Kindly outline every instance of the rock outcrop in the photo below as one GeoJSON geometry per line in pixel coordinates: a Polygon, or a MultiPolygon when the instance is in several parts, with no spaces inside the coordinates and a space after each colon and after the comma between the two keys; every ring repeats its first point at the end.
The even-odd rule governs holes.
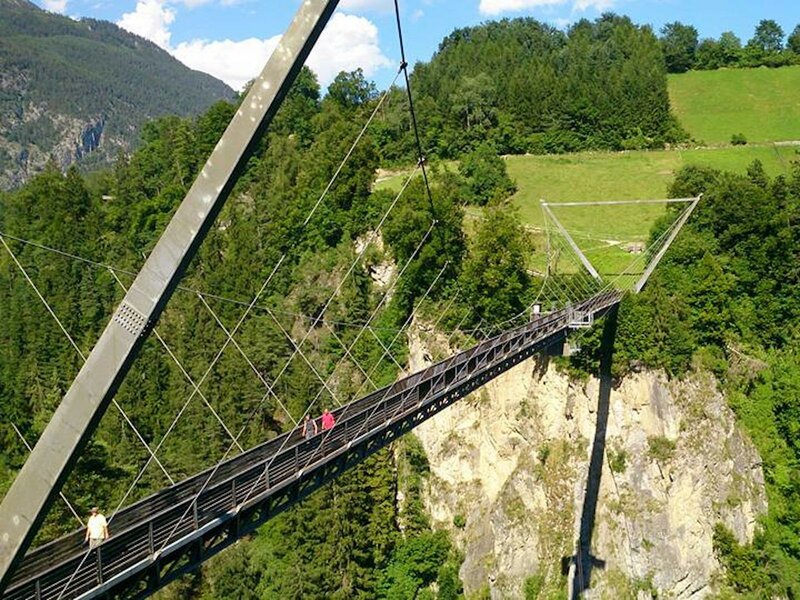
{"type": "MultiPolygon", "coordinates": [[[[720,521],[742,541],[752,539],[758,516],[767,509],[761,462],[756,450],[737,428],[734,415],[711,377],[699,374],[675,382],[658,373],[641,373],[621,381],[608,397],[606,433],[597,440],[599,381],[573,382],[545,358],[528,360],[415,429],[428,455],[431,471],[426,500],[434,524],[453,530],[456,543],[466,555],[461,572],[467,594],[488,590],[493,598],[521,598],[524,583],[563,598],[573,579],[588,598],[669,597],[678,599],[703,598],[711,593],[720,567],[712,551],[713,527],[720,521]],[[576,569],[574,557],[581,525],[593,522],[591,541],[591,568],[576,569]],[[599,443],[601,462],[597,460],[596,503],[585,507],[590,458],[599,443]]],[[[422,367],[434,344],[420,342],[419,329],[411,337],[412,368],[422,367]]]]}

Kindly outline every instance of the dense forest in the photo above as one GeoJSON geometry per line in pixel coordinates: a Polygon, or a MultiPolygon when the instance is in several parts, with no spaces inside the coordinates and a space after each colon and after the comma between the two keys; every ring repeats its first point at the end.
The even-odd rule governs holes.
{"type": "MultiPolygon", "coordinates": [[[[245,428],[240,443],[245,448],[290,427],[313,402],[318,410],[360,396],[395,379],[406,354],[405,336],[398,335],[420,296],[431,305],[451,295],[463,265],[475,260],[464,239],[459,191],[469,189],[466,180],[453,187],[435,186],[431,203],[419,178],[411,182],[400,203],[392,193],[370,192],[379,157],[375,142],[369,135],[356,149],[322,204],[317,201],[376,100],[355,92],[366,85],[358,73],[342,75],[333,88],[350,91],[321,98],[314,74],[304,69],[197,260],[183,283],[185,290],[203,290],[207,295],[179,291],[157,327],[184,368],[197,380],[226,337],[215,316],[231,328],[264,278],[271,282],[237,335],[259,375],[229,346],[204,384],[204,394],[221,419],[215,420],[199,398],[192,402],[158,452],[165,471],[178,480],[220,460],[230,442],[222,424],[234,431],[245,428]],[[371,268],[388,262],[405,272],[388,290],[370,277],[371,268]],[[263,401],[263,378],[275,383],[276,394],[263,401]],[[301,357],[291,352],[297,340],[307,340],[301,357]],[[382,220],[380,241],[371,234],[382,220]],[[362,335],[365,322],[370,322],[370,335],[362,335]]],[[[118,269],[119,285],[109,270],[10,239],[6,242],[84,353],[88,352],[134,271],[138,269],[234,112],[236,106],[222,101],[196,120],[165,118],[146,125],[141,149],[104,172],[85,180],[73,167],[64,175],[53,165],[18,191],[2,196],[0,230],[118,269]]],[[[342,597],[403,597],[438,580],[439,598],[458,597],[458,559],[445,533],[431,531],[421,505],[419,481],[426,469],[425,456],[407,439],[329,486],[301,506],[274,521],[251,545],[243,545],[210,569],[208,578],[186,582],[200,593],[218,597],[338,595],[342,597]],[[396,503],[397,487],[401,485],[407,501],[396,503]]],[[[2,402],[0,485],[5,489],[27,453],[14,428],[34,442],[78,368],[81,360],[37,298],[8,252],[0,260],[0,293],[5,318],[0,326],[0,391],[2,402]]],[[[111,408],[64,490],[81,513],[96,502],[110,509],[120,503],[147,456],[122,417],[111,408]]],[[[146,440],[156,445],[193,388],[156,340],[150,340],[117,398],[146,440]]],[[[130,502],[166,485],[166,475],[152,462],[125,501],[130,502]]],[[[75,528],[65,505],[56,505],[39,539],[75,528]]]]}
{"type": "MultiPolygon", "coordinates": [[[[453,158],[486,142],[498,153],[548,153],[595,149],[623,149],[662,147],[667,142],[676,142],[687,137],[670,115],[663,57],[659,41],[650,28],[635,25],[626,17],[607,14],[595,21],[581,20],[565,32],[529,18],[506,20],[456,30],[444,39],[430,63],[416,64],[412,79],[426,151],[441,158],[453,158]]],[[[408,161],[411,152],[400,116],[386,122],[395,126],[382,133],[394,143],[383,144],[385,161],[408,161]]]]}
{"type": "Polygon", "coordinates": [[[693,26],[675,22],[669,23],[661,29],[661,41],[666,67],[670,73],[681,73],[692,69],[705,70],[729,67],[777,67],[795,64],[800,64],[800,24],[787,36],[779,24],[771,19],[760,20],[756,27],[752,38],[743,46],[742,40],[731,31],[723,32],[718,39],[708,38],[700,40],[697,29],[693,26]]]}
{"type": "MultiPolygon", "coordinates": [[[[190,376],[200,378],[227,337],[215,318],[232,329],[265,279],[270,281],[237,335],[258,376],[233,346],[224,350],[203,388],[220,419],[212,417],[202,398],[194,398],[158,451],[165,470],[178,479],[219,461],[231,440],[224,427],[245,432],[240,443],[246,448],[291,427],[308,406],[336,405],[394,380],[408,353],[404,327],[412,317],[433,322],[453,336],[482,322],[499,323],[528,307],[538,283],[525,265],[531,251],[530,238],[505,200],[514,189],[498,151],[560,152],[588,148],[650,147],[685,137],[669,112],[662,38],[624,18],[608,14],[594,22],[582,21],[565,33],[528,19],[505,21],[454,32],[412,77],[433,186],[430,197],[420,177],[413,178],[402,195],[373,189],[376,168],[416,159],[404,91],[391,89],[377,119],[326,195],[325,187],[380,97],[359,71],[339,74],[324,98],[313,73],[304,68],[157,328],[190,376]],[[484,206],[485,217],[466,235],[463,210],[467,204],[484,206]],[[274,396],[265,397],[261,378],[279,382],[274,396]],[[393,269],[404,276],[389,284],[376,274],[393,269]],[[436,158],[460,160],[456,170],[438,166],[436,158]],[[304,355],[292,352],[302,339],[304,355]]],[[[800,449],[797,442],[800,396],[797,345],[800,340],[800,166],[788,177],[769,178],[756,162],[744,176],[691,167],[677,174],[669,194],[682,197],[704,193],[703,202],[642,295],[627,297],[620,310],[615,376],[644,368],[664,369],[675,378],[697,369],[713,371],[763,459],[771,506],[752,545],[742,546],[721,526],[714,539],[730,592],[753,598],[800,595],[800,449]]],[[[227,598],[460,598],[458,571],[462,559],[444,531],[433,531],[423,506],[422,489],[428,466],[422,447],[410,435],[357,467],[167,591],[164,597],[227,598]]],[[[85,176],[53,164],[19,190],[0,194],[0,231],[21,239],[2,238],[86,354],[237,108],[223,100],[197,118],[164,117],[143,126],[140,149],[118,158],[112,169],[85,176]]],[[[0,494],[7,488],[27,454],[16,430],[31,443],[37,438],[82,362],[8,253],[0,247],[0,494]]],[[[166,475],[152,462],[138,478],[148,456],[122,417],[111,408],[63,491],[81,513],[98,503],[108,512],[166,485],[166,475]]],[[[193,390],[185,375],[155,339],[149,340],[117,398],[146,440],[156,446],[193,390]]],[[[72,530],[76,525],[64,504],[55,505],[38,541],[72,530]]],[[[588,336],[572,367],[595,373],[599,332],[588,336]]],[[[670,224],[669,216],[653,230],[654,240],[670,224]]]]}

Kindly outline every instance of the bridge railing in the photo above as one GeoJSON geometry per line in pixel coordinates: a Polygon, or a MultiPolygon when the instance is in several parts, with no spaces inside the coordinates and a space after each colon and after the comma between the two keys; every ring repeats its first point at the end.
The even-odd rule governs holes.
{"type": "MultiPolygon", "coordinates": [[[[469,349],[333,411],[338,423],[332,430],[306,441],[297,429],[281,435],[219,465],[216,470],[210,469],[152,495],[119,512],[112,522],[114,535],[90,555],[82,548],[83,532],[77,531],[36,549],[28,554],[15,574],[6,596],[9,600],[21,598],[74,598],[132,569],[145,568],[147,561],[183,538],[199,534],[212,523],[232,516],[244,505],[261,500],[265,494],[275,494],[315,468],[347,452],[350,446],[414,412],[466,379],[493,368],[507,356],[518,352],[528,344],[570,327],[571,307],[539,316],[532,321],[484,341],[469,349]]],[[[619,292],[606,292],[580,304],[575,308],[594,314],[619,301],[619,292]]]]}

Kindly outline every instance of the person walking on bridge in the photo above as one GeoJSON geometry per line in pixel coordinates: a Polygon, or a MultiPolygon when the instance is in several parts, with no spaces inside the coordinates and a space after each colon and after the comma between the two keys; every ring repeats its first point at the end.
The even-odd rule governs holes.
{"type": "Polygon", "coordinates": [[[305,439],[309,440],[318,434],[318,429],[315,420],[310,418],[310,417],[307,413],[304,420],[302,429],[302,433],[305,439]]]}
{"type": "Polygon", "coordinates": [[[322,414],[321,419],[322,430],[327,431],[333,428],[335,424],[335,418],[333,414],[326,408],[325,408],[322,414]]]}
{"type": "Polygon", "coordinates": [[[87,525],[85,539],[89,544],[90,550],[97,548],[100,545],[109,537],[108,526],[105,516],[100,512],[98,507],[91,508],[91,515],[88,520],[87,525]]]}

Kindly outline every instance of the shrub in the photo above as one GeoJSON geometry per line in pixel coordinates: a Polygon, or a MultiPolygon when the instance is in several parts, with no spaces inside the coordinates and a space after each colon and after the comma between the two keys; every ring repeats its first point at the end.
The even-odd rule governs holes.
{"type": "Polygon", "coordinates": [[[663,436],[648,436],[649,456],[658,462],[663,463],[669,461],[673,457],[676,447],[676,443],[663,436]]]}
{"type": "Polygon", "coordinates": [[[608,462],[610,470],[614,473],[623,473],[626,469],[627,452],[623,449],[616,450],[610,449],[608,452],[608,462]]]}
{"type": "Polygon", "coordinates": [[[740,133],[732,135],[731,140],[731,144],[734,145],[745,145],[747,144],[747,140],[744,134],[740,133]]]}

